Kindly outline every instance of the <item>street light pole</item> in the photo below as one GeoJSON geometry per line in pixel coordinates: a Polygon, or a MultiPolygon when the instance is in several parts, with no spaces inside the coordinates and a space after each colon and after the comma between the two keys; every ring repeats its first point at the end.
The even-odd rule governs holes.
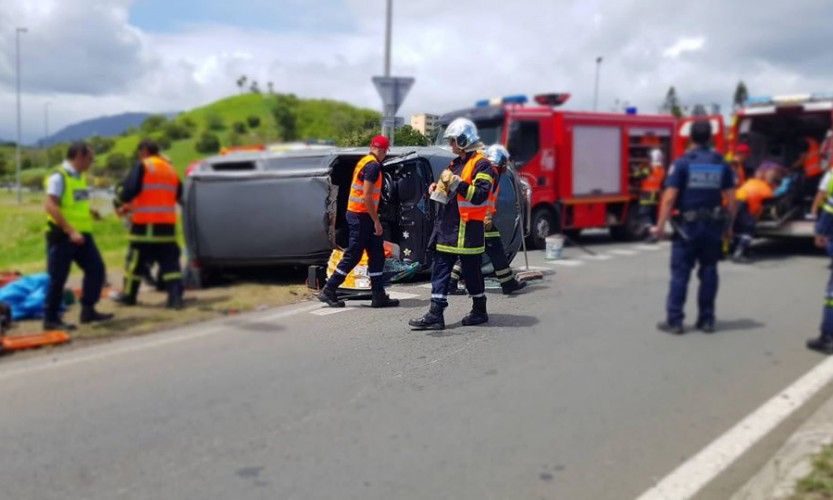
{"type": "MultiPolygon", "coordinates": [[[[392,22],[392,0],[386,0],[386,7],[385,43],[384,62],[384,77],[389,79],[391,72],[391,54],[392,22]]],[[[394,123],[395,110],[390,109],[390,105],[383,108],[383,119],[382,134],[389,138],[393,143],[395,125],[394,123]]]]}
{"type": "Polygon", "coordinates": [[[603,59],[600,55],[596,59],[596,66],[595,83],[594,90],[593,111],[597,111],[598,102],[599,82],[600,66],[603,59]]]}
{"type": "Polygon", "coordinates": [[[21,150],[20,152],[22,138],[21,123],[21,89],[20,66],[20,35],[27,32],[27,29],[23,27],[16,27],[16,101],[17,123],[16,158],[16,191],[17,203],[21,204],[22,200],[21,191],[21,150]]]}

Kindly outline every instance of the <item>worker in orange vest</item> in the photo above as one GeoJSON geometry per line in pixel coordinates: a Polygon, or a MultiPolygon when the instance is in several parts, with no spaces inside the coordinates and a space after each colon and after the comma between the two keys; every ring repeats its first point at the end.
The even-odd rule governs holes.
{"type": "Polygon", "coordinates": [[[822,174],[823,172],[821,157],[821,149],[819,141],[813,137],[808,136],[804,138],[804,144],[802,147],[802,153],[799,157],[793,164],[793,168],[797,170],[803,170],[805,179],[812,179],[822,174]]]}
{"type": "Polygon", "coordinates": [[[331,307],[344,307],[345,303],[337,296],[337,290],[360,261],[366,250],[368,255],[368,273],[371,283],[372,298],[371,306],[379,308],[399,306],[399,301],[391,298],[385,293],[383,277],[385,258],[384,252],[383,229],[378,216],[378,210],[382,188],[382,165],[390,145],[388,138],[382,135],[377,135],[371,140],[369,153],[361,158],[354,169],[349,194],[346,217],[349,228],[349,245],[335,270],[318,295],[318,299],[331,307]]]}
{"type": "Polygon", "coordinates": [[[764,162],[756,173],[755,177],[747,180],[736,192],[736,199],[738,203],[738,209],[734,229],[736,241],[732,260],[739,263],[749,262],[748,252],[754,237],[756,223],[763,213],[765,201],[774,198],[774,190],[779,185],[784,174],[784,169],[773,162],[764,162]]]}
{"type": "Polygon", "coordinates": [[[161,278],[168,293],[167,308],[181,309],[183,305],[183,287],[180,259],[181,252],[176,240],[177,206],[181,199],[182,186],[176,171],[169,161],[161,155],[158,144],[150,139],[140,141],[137,150],[138,161],[121,184],[116,189],[115,203],[117,212],[125,214],[128,203],[131,225],[128,239],[130,243],[127,257],[123,291],[116,301],[127,306],[135,306],[143,271],[154,263],[159,265],[161,278]]]}
{"type": "MultiPolygon", "coordinates": [[[[656,222],[660,197],[665,176],[664,156],[659,146],[659,140],[650,133],[643,142],[652,147],[649,153],[648,163],[644,164],[637,174],[637,178],[642,179],[640,187],[639,216],[646,229],[652,227],[656,222]]],[[[657,241],[650,233],[646,238],[651,241],[657,241]]]]}

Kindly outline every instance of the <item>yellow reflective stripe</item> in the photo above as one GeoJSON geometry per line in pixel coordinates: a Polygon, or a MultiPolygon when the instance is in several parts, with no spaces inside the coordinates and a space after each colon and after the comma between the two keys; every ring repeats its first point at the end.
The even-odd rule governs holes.
{"type": "Polygon", "coordinates": [[[469,185],[465,197],[466,200],[471,201],[476,191],[476,189],[474,185],[469,185]]]}
{"type": "Polygon", "coordinates": [[[165,243],[176,242],[176,235],[168,236],[150,236],[132,235],[128,235],[128,241],[134,242],[157,243],[165,243]]]}
{"type": "Polygon", "coordinates": [[[139,253],[136,249],[131,249],[129,254],[128,261],[125,274],[125,281],[129,283],[134,282],[140,281],[140,278],[135,276],[135,272],[138,266],[139,260],[139,253]]]}
{"type": "Polygon", "coordinates": [[[162,280],[165,281],[169,281],[182,278],[182,273],[180,272],[172,272],[170,273],[166,273],[162,275],[162,280]]]}
{"type": "Polygon", "coordinates": [[[465,247],[465,237],[466,223],[461,219],[459,220],[458,235],[458,239],[457,246],[461,248],[465,247]]]}
{"type": "Polygon", "coordinates": [[[485,233],[485,237],[490,238],[498,238],[501,236],[499,232],[500,231],[490,231],[492,232],[487,232],[485,233]]]}
{"type": "Polygon", "coordinates": [[[827,299],[825,302],[825,306],[828,307],[833,307],[833,299],[827,299]]]}
{"type": "Polygon", "coordinates": [[[514,278],[515,277],[510,274],[511,275],[501,278],[498,279],[499,283],[502,284],[512,281],[514,278]]]}
{"type": "Polygon", "coordinates": [[[447,253],[459,254],[464,255],[474,255],[481,254],[485,252],[485,247],[469,248],[464,248],[437,244],[436,249],[440,251],[447,253]]]}
{"type": "Polygon", "coordinates": [[[479,180],[483,180],[488,182],[490,184],[494,183],[493,182],[493,178],[488,174],[482,172],[475,175],[474,180],[475,182],[479,180]]]}
{"type": "Polygon", "coordinates": [[[826,203],[821,207],[827,212],[833,214],[833,206],[827,203],[826,203]]]}

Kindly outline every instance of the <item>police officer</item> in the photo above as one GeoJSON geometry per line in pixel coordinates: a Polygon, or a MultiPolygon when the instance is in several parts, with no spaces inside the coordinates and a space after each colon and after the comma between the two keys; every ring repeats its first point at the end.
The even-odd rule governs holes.
{"type": "Polygon", "coordinates": [[[138,161],[121,184],[117,188],[114,202],[119,213],[129,214],[131,223],[129,239],[130,244],[126,261],[123,292],[116,300],[123,305],[136,305],[139,288],[144,270],[154,263],[158,264],[161,277],[168,295],[167,308],[179,309],[183,307],[183,286],[180,262],[180,249],[176,241],[177,203],[181,200],[182,186],[176,171],[169,161],[161,156],[158,144],[146,138],[140,142],[137,149],[138,161]]]}
{"type": "MultiPolygon", "coordinates": [[[[826,289],[822,317],[820,337],[808,340],[806,344],[809,349],[821,352],[829,355],[833,354],[833,271],[831,271],[826,289]]],[[[818,247],[826,249],[829,256],[833,257],[833,183],[826,182],[826,199],[821,208],[815,228],[815,242],[818,247]]]]}
{"type": "MultiPolygon", "coordinates": [[[[494,269],[494,273],[500,283],[503,294],[508,295],[526,287],[527,283],[519,281],[510,267],[498,228],[493,222],[497,214],[497,202],[500,191],[500,181],[508,166],[510,156],[506,148],[499,144],[493,144],[483,152],[492,165],[493,186],[488,199],[488,212],[484,221],[485,233],[485,252],[489,257],[494,269]]],[[[448,292],[455,295],[465,293],[457,286],[462,275],[462,266],[458,260],[453,269],[448,292]]]]}
{"type": "Polygon", "coordinates": [[[50,283],[45,302],[44,330],[74,330],[75,326],[63,322],[59,314],[64,288],[73,262],[77,263],[84,273],[81,303],[80,323],[87,323],[112,319],[113,314],[103,314],[96,311],[95,306],[99,301],[105,277],[105,267],[92,235],[93,218],[98,218],[98,214],[90,209],[89,201],[90,197],[85,174],[92,164],[94,153],[85,142],[77,142],[70,145],[64,163],[55,169],[45,182],[47,195],[45,206],[47,217],[47,265],[50,283]]]}
{"type": "Polygon", "coordinates": [[[484,220],[488,211],[488,200],[493,184],[491,163],[479,151],[482,147],[475,124],[468,119],[458,118],[451,122],[444,132],[444,138],[457,156],[442,173],[438,182],[429,186],[429,194],[437,190],[447,193],[449,202],[439,207],[429,246],[435,249],[432,273],[432,289],[430,309],[423,317],[409,321],[409,325],[415,330],[441,330],[445,328],[444,311],[448,304],[447,299],[453,266],[459,257],[467,289],[473,301],[472,311],[461,320],[464,326],[476,325],[488,322],[483,277],[481,273],[482,254],[485,250],[484,220]]]}
{"type": "Polygon", "coordinates": [[[718,289],[718,271],[717,266],[722,254],[722,240],[724,233],[730,228],[735,211],[734,180],[733,172],[720,155],[708,147],[711,136],[711,127],[708,121],[701,120],[694,123],[691,130],[691,138],[696,146],[674,163],[669,173],[661,204],[657,225],[651,228],[652,235],[659,238],[664,234],[664,227],[674,209],[679,212],[672,222],[675,230],[672,246],[670,291],[667,300],[667,321],[658,324],[657,328],[668,333],[683,334],[684,306],[690,274],[695,264],[699,265],[698,276],[700,283],[698,295],[698,318],[695,327],[710,334],[715,328],[715,300],[718,289]],[[729,200],[727,209],[721,207],[724,197],[729,200]]]}
{"type": "Polygon", "coordinates": [[[383,275],[385,257],[384,254],[383,229],[378,216],[378,210],[382,187],[382,179],[381,162],[385,159],[389,146],[389,141],[384,135],[377,135],[371,140],[370,153],[359,160],[354,170],[347,208],[346,217],[349,229],[349,244],[334,272],[318,295],[318,299],[332,307],[344,307],[344,302],[337,297],[337,290],[361,259],[364,252],[368,253],[368,272],[371,282],[372,297],[371,306],[379,308],[399,306],[399,301],[391,298],[385,293],[383,275]]]}

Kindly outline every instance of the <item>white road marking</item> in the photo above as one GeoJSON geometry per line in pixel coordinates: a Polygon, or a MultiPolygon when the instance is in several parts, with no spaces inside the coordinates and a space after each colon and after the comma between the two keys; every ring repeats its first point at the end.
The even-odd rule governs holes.
{"type": "MultiPolygon", "coordinates": [[[[8,379],[17,376],[52,369],[75,365],[123,354],[127,354],[209,336],[233,329],[235,326],[222,322],[218,324],[186,327],[186,332],[165,334],[163,331],[150,337],[135,340],[127,339],[120,341],[120,345],[111,347],[89,347],[84,354],[76,355],[77,351],[67,353],[64,359],[39,359],[37,364],[28,364],[27,360],[20,361],[24,366],[0,371],[0,380],[8,379]]],[[[320,304],[307,304],[266,315],[254,315],[251,320],[260,322],[273,321],[290,317],[309,311],[320,308],[320,304]]]]}
{"type": "Polygon", "coordinates": [[[657,244],[639,244],[641,245],[636,245],[634,248],[645,251],[657,251],[661,250],[661,247],[657,244]]]}
{"type": "Polygon", "coordinates": [[[685,499],[693,497],[706,485],[729,467],[742,455],[818,392],[833,380],[833,356],[822,362],[798,380],[768,401],[667,476],[653,487],[641,495],[637,500],[685,499]]]}
{"type": "MultiPolygon", "coordinates": [[[[310,314],[318,316],[326,316],[340,313],[361,308],[364,307],[361,305],[346,305],[345,307],[339,308],[335,308],[326,306],[322,306],[318,309],[310,311],[310,314]]],[[[394,299],[403,300],[419,297],[419,294],[405,293],[407,292],[390,291],[389,296],[394,299]]],[[[364,301],[369,305],[370,301],[364,301]]]]}
{"type": "Polygon", "coordinates": [[[569,267],[575,267],[580,266],[584,264],[584,262],[576,260],[568,260],[560,259],[558,260],[544,261],[544,265],[549,265],[569,267]]]}
{"type": "Polygon", "coordinates": [[[432,288],[432,284],[430,283],[425,283],[418,286],[421,288],[431,289],[432,288]]]}
{"type": "Polygon", "coordinates": [[[639,252],[632,250],[619,249],[615,249],[608,252],[609,254],[617,256],[633,256],[637,254],[639,252]]]}
{"type": "Polygon", "coordinates": [[[404,300],[416,298],[420,296],[419,294],[415,294],[411,293],[395,291],[390,291],[389,294],[390,298],[401,300],[404,300]]]}

